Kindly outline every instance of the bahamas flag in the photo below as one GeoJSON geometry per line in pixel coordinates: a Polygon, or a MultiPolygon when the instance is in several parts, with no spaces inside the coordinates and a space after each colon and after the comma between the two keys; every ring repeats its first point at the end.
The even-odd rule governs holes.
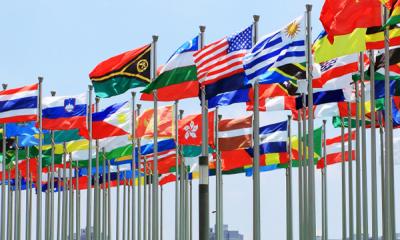
{"type": "Polygon", "coordinates": [[[144,45],[144,46],[131,50],[110,58],[102,62],[95,67],[89,75],[91,80],[97,97],[106,98],[121,94],[133,88],[146,86],[150,81],[150,68],[151,64],[150,60],[151,52],[151,45],[144,45]]]}

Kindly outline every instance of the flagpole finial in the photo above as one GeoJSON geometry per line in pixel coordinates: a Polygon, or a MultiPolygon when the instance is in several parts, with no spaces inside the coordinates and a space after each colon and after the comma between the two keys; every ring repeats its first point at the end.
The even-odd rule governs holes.
{"type": "Polygon", "coordinates": [[[307,11],[311,11],[312,9],[312,4],[306,4],[306,9],[307,11]]]}
{"type": "Polygon", "coordinates": [[[51,96],[55,97],[54,96],[56,95],[56,91],[50,91],[51,96]]]}
{"type": "Polygon", "coordinates": [[[260,15],[253,15],[253,18],[254,22],[258,22],[260,18],[260,15]]]}
{"type": "Polygon", "coordinates": [[[8,85],[9,84],[4,83],[2,84],[3,90],[6,90],[8,85]]]}
{"type": "Polygon", "coordinates": [[[325,125],[327,121],[326,119],[323,119],[323,124],[325,125]]]}
{"type": "Polygon", "coordinates": [[[221,121],[222,117],[222,114],[219,114],[218,117],[218,121],[221,121]]]}
{"type": "Polygon", "coordinates": [[[44,77],[40,76],[38,78],[39,83],[42,83],[43,82],[43,78],[44,77]]]}
{"type": "Polygon", "coordinates": [[[202,25],[199,26],[200,32],[204,33],[202,32],[205,32],[206,26],[202,25]]]}
{"type": "Polygon", "coordinates": [[[159,41],[158,40],[159,36],[158,35],[154,35],[152,36],[153,42],[159,41]]]}
{"type": "Polygon", "coordinates": [[[292,117],[292,115],[288,115],[288,120],[290,121],[292,117]]]}
{"type": "Polygon", "coordinates": [[[136,94],[137,93],[133,91],[131,92],[132,98],[135,98],[136,94]]]}
{"type": "Polygon", "coordinates": [[[95,98],[95,102],[97,105],[100,101],[100,98],[98,97],[95,98]]]}
{"type": "Polygon", "coordinates": [[[141,104],[137,104],[137,109],[140,110],[141,108],[141,104]]]}
{"type": "Polygon", "coordinates": [[[93,85],[88,85],[88,88],[90,91],[93,90],[93,85]]]}

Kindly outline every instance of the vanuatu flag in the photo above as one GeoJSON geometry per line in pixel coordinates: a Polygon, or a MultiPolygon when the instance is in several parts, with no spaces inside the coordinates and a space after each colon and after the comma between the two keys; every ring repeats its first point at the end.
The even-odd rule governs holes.
{"type": "Polygon", "coordinates": [[[132,88],[146,86],[150,81],[150,67],[151,45],[146,45],[141,47],[118,55],[110,58],[102,62],[95,67],[89,75],[94,87],[95,92],[97,97],[106,98],[121,94],[132,88]]]}

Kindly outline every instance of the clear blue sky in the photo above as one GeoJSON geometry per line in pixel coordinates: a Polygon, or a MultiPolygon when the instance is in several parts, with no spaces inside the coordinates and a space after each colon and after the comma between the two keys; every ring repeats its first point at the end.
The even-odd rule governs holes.
{"type": "MultiPolygon", "coordinates": [[[[318,20],[322,1],[313,0],[308,2],[296,0],[271,1],[257,0],[240,1],[236,0],[217,0],[187,1],[180,0],[148,1],[108,1],[104,0],[64,1],[36,0],[38,1],[5,1],[1,4],[0,25],[0,83],[8,83],[10,87],[14,87],[34,83],[39,75],[44,77],[44,94],[49,95],[50,90],[56,90],[58,95],[78,94],[86,90],[89,83],[88,74],[97,63],[118,53],[149,43],[153,34],[159,35],[158,52],[158,63],[162,64],[177,47],[197,34],[199,25],[206,25],[205,39],[207,43],[239,30],[251,24],[253,14],[261,15],[259,26],[261,35],[277,30],[296,17],[304,13],[306,3],[313,3],[312,23],[315,37],[322,28],[318,20]]],[[[262,239],[285,239],[285,174],[282,170],[262,174],[262,239]]],[[[224,215],[225,223],[244,234],[246,240],[250,240],[252,235],[252,180],[242,175],[224,176],[224,215]]],[[[329,236],[339,238],[341,233],[340,176],[340,166],[332,166],[329,170],[328,182],[329,190],[329,236]]],[[[164,239],[169,240],[173,239],[173,195],[173,184],[165,187],[165,198],[164,239]]],[[[297,172],[294,171],[293,181],[294,187],[294,216],[295,235],[297,239],[297,172]]],[[[244,113],[243,106],[226,108],[221,110],[225,117],[239,116],[244,113]]],[[[317,203],[317,229],[320,229],[320,174],[316,173],[317,203]]],[[[191,113],[200,111],[197,99],[183,102],[182,108],[191,113]]],[[[194,239],[197,239],[197,182],[194,182],[194,239]]],[[[211,179],[210,194],[211,205],[209,210],[214,210],[215,188],[214,179],[211,179]]],[[[102,106],[128,98],[129,94],[102,101],[102,106]]],[[[273,121],[286,115],[277,116],[270,114],[262,114],[262,122],[273,121]]],[[[338,134],[336,130],[328,131],[328,138],[338,134]]],[[[211,223],[214,224],[214,215],[211,215],[211,223]]],[[[147,102],[143,108],[151,107],[147,102]]]]}

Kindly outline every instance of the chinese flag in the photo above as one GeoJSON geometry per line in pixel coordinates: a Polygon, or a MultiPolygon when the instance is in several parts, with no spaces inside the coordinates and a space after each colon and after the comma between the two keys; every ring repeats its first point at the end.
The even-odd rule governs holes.
{"type": "Polygon", "coordinates": [[[320,20],[324,28],[328,35],[328,39],[332,44],[334,36],[350,34],[357,28],[364,28],[380,26],[382,25],[381,18],[381,2],[376,0],[326,0],[321,11],[320,20]]]}

